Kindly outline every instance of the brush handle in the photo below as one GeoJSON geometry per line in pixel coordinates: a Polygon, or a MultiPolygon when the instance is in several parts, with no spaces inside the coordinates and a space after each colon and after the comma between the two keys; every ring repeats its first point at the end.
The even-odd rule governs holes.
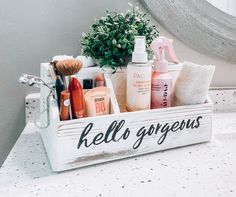
{"type": "Polygon", "coordinates": [[[60,105],[61,93],[64,89],[65,91],[65,87],[63,82],[62,81],[58,75],[55,82],[55,86],[57,97],[58,106],[60,109],[60,105]]]}

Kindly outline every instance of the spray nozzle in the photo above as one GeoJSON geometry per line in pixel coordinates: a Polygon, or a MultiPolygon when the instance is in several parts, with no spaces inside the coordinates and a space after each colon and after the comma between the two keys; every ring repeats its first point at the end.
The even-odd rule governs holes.
{"type": "Polygon", "coordinates": [[[165,59],[165,49],[167,49],[167,52],[169,56],[170,56],[174,63],[179,63],[179,61],[174,51],[172,43],[173,43],[173,40],[171,39],[166,38],[166,37],[161,36],[156,38],[155,38],[151,44],[151,47],[156,56],[156,57],[158,60],[159,61],[165,59]]]}

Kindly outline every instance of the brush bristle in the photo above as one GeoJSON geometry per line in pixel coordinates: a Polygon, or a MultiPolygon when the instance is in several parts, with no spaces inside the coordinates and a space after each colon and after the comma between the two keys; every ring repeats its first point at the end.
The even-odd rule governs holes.
{"type": "Polygon", "coordinates": [[[82,66],[82,62],[80,60],[74,59],[70,59],[66,60],[63,60],[59,61],[56,63],[56,67],[62,75],[67,76],[73,75],[77,73],[78,73],[82,66]]]}

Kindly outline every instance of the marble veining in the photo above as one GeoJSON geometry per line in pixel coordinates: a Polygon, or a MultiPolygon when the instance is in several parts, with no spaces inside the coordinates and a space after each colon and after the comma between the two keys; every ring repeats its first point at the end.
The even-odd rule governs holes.
{"type": "Polygon", "coordinates": [[[215,113],[216,112],[221,112],[236,111],[236,89],[214,89],[209,91],[209,94],[211,98],[213,103],[215,113]]]}
{"type": "Polygon", "coordinates": [[[35,117],[36,118],[40,111],[40,93],[33,93],[28,95],[27,95],[25,99],[25,115],[26,125],[29,122],[34,122],[35,117]]]}

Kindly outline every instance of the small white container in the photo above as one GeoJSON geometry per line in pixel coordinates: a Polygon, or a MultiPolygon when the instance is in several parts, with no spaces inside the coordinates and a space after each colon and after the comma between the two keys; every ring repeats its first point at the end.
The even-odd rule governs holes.
{"type": "MultiPolygon", "coordinates": [[[[104,116],[93,117],[64,121],[60,121],[59,118],[57,103],[52,97],[50,100],[50,126],[46,129],[40,131],[53,171],[62,171],[104,162],[135,156],[167,149],[208,141],[211,139],[212,131],[212,103],[208,97],[204,104],[175,107],[160,109],[131,112],[125,112],[126,100],[126,71],[118,71],[115,75],[105,74],[105,85],[111,89],[111,105],[110,107],[112,114],[104,116]]],[[[81,81],[84,78],[90,78],[96,75],[100,68],[84,68],[79,73],[78,77],[81,81]]],[[[52,81],[48,75],[48,62],[41,65],[41,77],[47,82],[52,81]]],[[[46,98],[48,94],[48,88],[41,87],[41,112],[46,106],[46,98]]],[[[42,117],[42,121],[46,121],[46,115],[42,117]]]]}

